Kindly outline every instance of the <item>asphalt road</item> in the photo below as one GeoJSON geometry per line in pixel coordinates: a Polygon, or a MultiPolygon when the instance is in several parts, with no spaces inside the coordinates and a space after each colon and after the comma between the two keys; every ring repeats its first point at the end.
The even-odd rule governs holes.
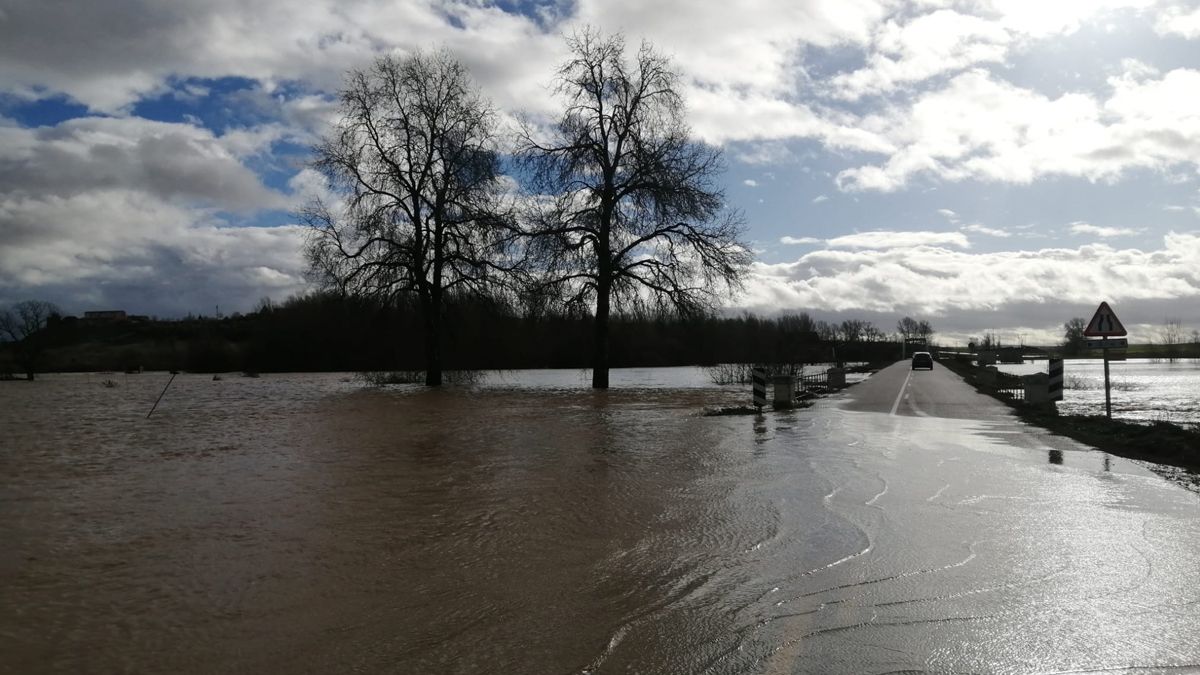
{"type": "Polygon", "coordinates": [[[828,564],[808,569],[802,589],[780,605],[792,610],[774,623],[779,644],[764,662],[766,672],[1132,672],[1200,669],[1200,499],[1138,465],[1022,423],[1001,403],[977,393],[947,368],[913,371],[901,361],[813,409],[814,425],[797,439],[779,431],[775,440],[795,444],[830,487],[823,504],[833,522],[858,531],[858,540],[842,532],[841,556],[827,550],[828,564]]]}
{"type": "Polygon", "coordinates": [[[1011,417],[1007,407],[989,397],[978,393],[950,370],[936,363],[932,370],[910,370],[905,360],[883,370],[849,391],[850,400],[844,405],[847,410],[882,413],[893,415],[983,420],[997,420],[1011,417]]]}

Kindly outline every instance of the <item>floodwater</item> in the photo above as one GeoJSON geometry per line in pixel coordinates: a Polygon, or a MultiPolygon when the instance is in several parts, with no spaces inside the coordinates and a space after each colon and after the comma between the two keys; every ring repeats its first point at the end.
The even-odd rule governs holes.
{"type": "MultiPolygon", "coordinates": [[[[1164,421],[1187,425],[1200,426],[1200,360],[1180,359],[1172,363],[1164,359],[1131,359],[1110,362],[1110,373],[1112,412],[1114,418],[1143,422],[1164,421]]],[[[1064,364],[1064,400],[1057,405],[1060,411],[1071,414],[1099,415],[1105,412],[1103,361],[1093,359],[1067,359],[1064,364]]],[[[1006,371],[1022,374],[1046,371],[1046,361],[1016,366],[1000,366],[1006,371]]]]}
{"type": "Polygon", "coordinates": [[[178,375],[151,419],[144,419],[169,375],[51,375],[35,383],[0,382],[0,673],[142,672],[677,673],[938,671],[943,672],[1043,672],[1199,666],[1200,651],[1200,499],[1129,462],[1046,440],[1010,422],[909,417],[842,410],[836,397],[807,410],[745,417],[702,417],[703,408],[747,403],[745,389],[704,386],[689,368],[615,374],[610,392],[589,392],[580,373],[509,373],[507,382],[478,387],[364,389],[344,375],[269,375],[258,379],[178,375]]]}

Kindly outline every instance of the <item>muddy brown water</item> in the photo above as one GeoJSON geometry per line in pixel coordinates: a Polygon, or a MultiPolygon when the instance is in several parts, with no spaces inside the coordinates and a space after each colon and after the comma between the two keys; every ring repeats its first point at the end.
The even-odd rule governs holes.
{"type": "Polygon", "coordinates": [[[1011,444],[994,424],[847,412],[833,399],[808,410],[754,417],[701,417],[706,407],[744,403],[745,391],[709,387],[683,371],[659,373],[655,388],[627,387],[600,394],[535,375],[490,387],[366,389],[342,375],[274,375],[258,379],[180,375],[151,419],[144,418],[168,375],[55,375],[34,383],[1,383],[0,672],[409,672],[413,673],[730,672],[862,672],[904,668],[990,672],[1196,664],[1200,659],[1200,530],[1196,498],[1130,463],[1082,451],[1050,456],[1027,442],[1011,444]]]}

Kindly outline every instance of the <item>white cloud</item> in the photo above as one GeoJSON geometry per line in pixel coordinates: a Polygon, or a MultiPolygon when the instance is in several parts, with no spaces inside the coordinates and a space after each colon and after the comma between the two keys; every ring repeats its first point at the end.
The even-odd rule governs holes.
{"type": "Polygon", "coordinates": [[[1166,35],[1171,34],[1178,35],[1188,39],[1195,39],[1200,38],[1200,7],[1188,7],[1182,4],[1176,4],[1166,8],[1159,13],[1155,25],[1155,30],[1160,34],[1166,35]]]}
{"type": "MultiPolygon", "coordinates": [[[[189,124],[162,123],[136,118],[84,117],[40,128],[0,127],[0,279],[0,303],[37,296],[58,301],[68,311],[83,311],[81,304],[127,306],[130,311],[171,316],[216,305],[249,309],[262,294],[281,298],[305,287],[301,229],[296,227],[233,227],[219,218],[221,212],[250,214],[260,210],[292,207],[293,197],[267,187],[243,161],[266,153],[273,142],[287,136],[277,124],[230,131],[221,136],[189,124]]],[[[303,171],[291,180],[294,188],[312,183],[311,171],[303,171]]]]}
{"type": "Polygon", "coordinates": [[[1003,229],[991,228],[978,224],[972,224],[964,227],[962,231],[977,233],[999,238],[1007,238],[1011,236],[1011,233],[1003,229]]]}
{"type": "Polygon", "coordinates": [[[284,134],[275,126],[230,132],[219,138],[210,131],[190,125],[154,122],[138,118],[111,118],[89,117],[66,121],[56,126],[32,129],[0,127],[0,183],[7,194],[70,196],[92,190],[119,188],[148,193],[163,199],[190,202],[201,206],[243,211],[270,208],[288,208],[289,198],[264,186],[256,173],[244,166],[241,158],[259,153],[284,134]]]}
{"type": "Polygon", "coordinates": [[[889,0],[753,0],[741,3],[625,0],[581,0],[572,19],[574,25],[597,25],[609,30],[624,30],[632,41],[647,38],[683,65],[688,75],[701,82],[720,83],[732,90],[757,92],[763,94],[787,94],[795,91],[795,67],[805,46],[827,47],[867,43],[871,28],[883,19],[895,4],[889,0]]]}
{"type": "Polygon", "coordinates": [[[823,195],[819,195],[812,200],[811,201],[812,204],[816,204],[828,201],[830,199],[826,195],[822,194],[823,195]]]}
{"type": "Polygon", "coordinates": [[[923,81],[937,75],[988,62],[1003,63],[1013,36],[997,22],[947,9],[921,15],[903,24],[891,19],[882,26],[875,39],[874,50],[863,68],[835,76],[830,83],[832,93],[839,98],[856,100],[866,95],[888,93],[900,86],[923,81]]]}
{"type": "Polygon", "coordinates": [[[1077,31],[1085,22],[1098,23],[1103,20],[1111,20],[1124,10],[1141,11],[1152,7],[1160,0],[1060,0],[1056,2],[1046,2],[1042,0],[978,0],[977,6],[980,13],[993,17],[1005,28],[1018,34],[1025,40],[1048,38],[1077,31]]]}
{"type": "Polygon", "coordinates": [[[815,308],[838,312],[915,313],[919,315],[948,316],[975,326],[1059,326],[1067,319],[1107,298],[1127,321],[1159,321],[1169,307],[1177,314],[1200,312],[1200,233],[1169,233],[1158,250],[1116,249],[1100,243],[1075,248],[981,253],[934,247],[811,251],[789,264],[755,264],[753,277],[738,306],[761,311],[815,308]]]}
{"type": "Polygon", "coordinates": [[[1139,234],[1144,231],[1139,229],[1095,226],[1082,221],[1077,221],[1070,224],[1070,232],[1077,234],[1088,234],[1104,238],[1108,238],[1126,236],[1133,236],[1139,234]]]}
{"type": "Polygon", "coordinates": [[[758,182],[752,179],[747,179],[743,181],[743,184],[749,187],[756,187],[759,185],[758,182]]]}
{"type": "MultiPolygon", "coordinates": [[[[857,119],[846,115],[837,115],[829,111],[818,111],[811,106],[774,93],[734,89],[724,85],[693,85],[685,88],[693,130],[697,136],[710,143],[723,144],[739,141],[768,141],[798,138],[818,138],[829,148],[886,153],[895,149],[891,143],[869,129],[862,127],[857,119]]],[[[779,150],[768,145],[768,161],[778,158],[779,150]]]]}
{"type": "Polygon", "coordinates": [[[809,237],[800,237],[800,238],[789,236],[784,236],[779,239],[781,244],[790,245],[804,245],[822,243],[821,239],[809,237]]]}
{"type": "Polygon", "coordinates": [[[960,248],[969,248],[970,244],[965,235],[958,232],[885,231],[874,231],[851,234],[829,239],[826,243],[833,248],[876,249],[890,249],[924,247],[953,246],[960,248]]]}
{"type": "Polygon", "coordinates": [[[249,309],[263,294],[281,298],[305,288],[302,228],[294,227],[229,227],[202,211],[175,205],[138,191],[108,189],[64,196],[48,195],[38,197],[0,196],[0,229],[9,245],[0,248],[0,300],[17,300],[17,290],[60,301],[69,312],[95,308],[78,306],[87,297],[99,304],[138,302],[130,311],[168,315],[206,309],[214,304],[249,309]]]}
{"type": "Polygon", "coordinates": [[[1194,92],[1200,91],[1200,70],[1176,69],[1159,79],[1143,80],[1130,73],[1109,80],[1112,94],[1103,104],[1087,93],[1069,93],[1053,98],[997,80],[986,71],[976,70],[955,77],[944,88],[920,95],[911,106],[871,122],[872,131],[898,148],[883,164],[862,166],[842,171],[836,178],[841,189],[895,191],[917,175],[932,175],[948,181],[975,180],[1025,184],[1046,175],[1076,176],[1094,180],[1112,180],[1135,168],[1168,169],[1177,166],[1200,166],[1200,106],[1194,105],[1194,92]]]}

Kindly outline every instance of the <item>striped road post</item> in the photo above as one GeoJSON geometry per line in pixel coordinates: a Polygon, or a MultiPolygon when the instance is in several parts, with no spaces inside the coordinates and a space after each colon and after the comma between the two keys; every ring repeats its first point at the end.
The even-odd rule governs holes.
{"type": "Polygon", "coordinates": [[[1053,401],[1059,401],[1063,400],[1063,359],[1050,359],[1048,367],[1048,400],[1053,401]]]}
{"type": "Polygon", "coordinates": [[[761,368],[752,368],[753,395],[753,405],[760,409],[766,404],[766,390],[767,374],[765,369],[761,368]]]}

